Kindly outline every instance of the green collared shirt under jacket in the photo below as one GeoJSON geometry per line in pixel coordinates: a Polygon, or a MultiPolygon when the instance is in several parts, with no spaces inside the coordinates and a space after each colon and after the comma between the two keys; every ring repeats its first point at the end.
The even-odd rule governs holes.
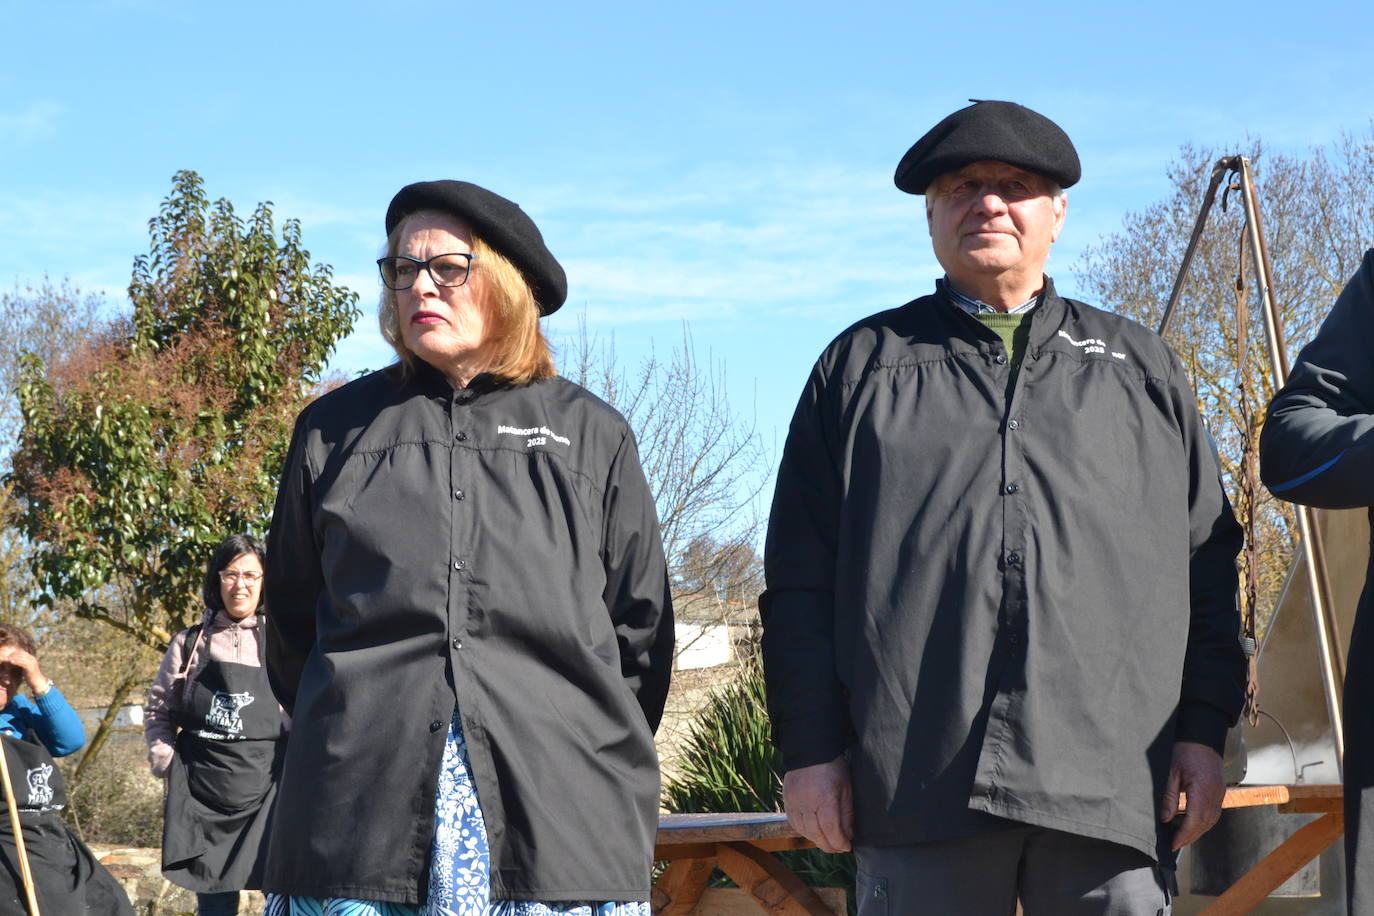
{"type": "Polygon", "coordinates": [[[1175,740],[1198,741],[1220,749],[1242,706],[1246,664],[1238,643],[1235,559],[1242,539],[1219,480],[1219,465],[1181,365],[1159,336],[1124,318],[1057,296],[1050,281],[1031,317],[1025,358],[1009,389],[1010,360],[998,335],[937,293],[858,322],[829,345],[813,369],[789,429],[770,517],[762,614],[770,712],[787,770],[820,763],[847,751],[853,780],[857,845],[901,844],[973,834],[1015,821],[1113,841],[1156,857],[1169,840],[1156,815],[1175,740]]]}

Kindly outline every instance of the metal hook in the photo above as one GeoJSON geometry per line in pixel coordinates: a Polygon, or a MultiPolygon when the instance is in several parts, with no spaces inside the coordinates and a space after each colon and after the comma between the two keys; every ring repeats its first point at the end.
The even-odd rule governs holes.
{"type": "Polygon", "coordinates": [[[1239,191],[1243,188],[1239,179],[1240,173],[1238,169],[1233,168],[1228,177],[1227,185],[1222,194],[1221,205],[1223,212],[1227,210],[1229,196],[1232,191],[1239,191]]]}

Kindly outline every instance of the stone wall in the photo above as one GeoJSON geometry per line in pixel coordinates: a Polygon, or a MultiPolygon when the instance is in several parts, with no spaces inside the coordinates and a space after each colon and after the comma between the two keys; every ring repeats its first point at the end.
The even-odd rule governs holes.
{"type": "MultiPolygon", "coordinates": [[[[196,912],[196,898],[194,893],[172,884],[163,878],[160,871],[160,849],[113,847],[89,844],[94,855],[112,874],[128,894],[138,916],[182,916],[196,912]]],[[[239,913],[243,916],[255,916],[262,913],[264,904],[263,894],[255,891],[241,893],[239,913]]]]}

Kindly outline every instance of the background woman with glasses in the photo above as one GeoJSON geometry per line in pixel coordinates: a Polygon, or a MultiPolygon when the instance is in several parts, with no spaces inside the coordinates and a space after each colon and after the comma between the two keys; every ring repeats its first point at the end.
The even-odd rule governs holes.
{"type": "Polygon", "coordinates": [[[265,882],[269,916],[408,916],[422,912],[460,916],[647,916],[651,859],[657,822],[659,774],[652,734],[662,712],[671,667],[672,623],[667,577],[654,506],[627,423],[618,412],[557,374],[539,322],[567,297],[566,277],[530,218],[516,204],[468,182],[438,181],[410,185],[395,195],[387,214],[379,321],[398,363],[327,393],[302,411],[286,461],[269,539],[267,591],[272,607],[268,673],[293,722],[265,882]]]}
{"type": "Polygon", "coordinates": [[[261,542],[249,535],[233,535],[220,544],[209,561],[202,589],[206,610],[202,622],[177,634],[172,640],[145,704],[145,737],[152,774],[167,780],[163,849],[163,875],[175,884],[197,892],[199,916],[227,916],[238,911],[240,890],[260,888],[266,844],[265,835],[276,790],[285,735],[282,710],[272,694],[262,661],[265,649],[262,586],[265,553],[261,542]]]}

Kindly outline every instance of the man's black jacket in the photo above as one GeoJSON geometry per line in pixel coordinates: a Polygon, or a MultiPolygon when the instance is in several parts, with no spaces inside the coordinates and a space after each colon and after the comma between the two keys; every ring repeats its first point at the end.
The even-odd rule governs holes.
{"type": "Polygon", "coordinates": [[[1242,538],[1218,478],[1218,462],[1181,366],[1160,337],[1127,320],[1055,294],[1050,283],[1032,314],[1027,351],[1010,394],[1008,356],[999,337],[938,293],[861,321],[834,340],[815,365],[794,417],[779,472],[766,549],[767,590],[762,600],[765,657],[773,727],[788,770],[824,762],[848,751],[854,790],[857,844],[884,845],[951,837],[994,828],[1005,818],[1121,843],[1155,856],[1161,842],[1156,815],[1174,741],[1198,741],[1220,749],[1242,706],[1246,664],[1238,644],[1235,559],[1242,538]]]}

